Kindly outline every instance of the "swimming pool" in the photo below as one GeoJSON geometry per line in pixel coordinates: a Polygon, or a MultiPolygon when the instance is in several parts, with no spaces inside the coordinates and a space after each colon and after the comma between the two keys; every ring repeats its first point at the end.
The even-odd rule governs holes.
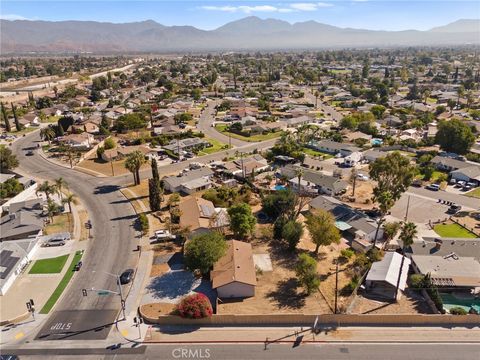
{"type": "Polygon", "coordinates": [[[475,309],[480,314],[480,298],[474,298],[473,296],[469,297],[461,298],[449,293],[439,293],[442,300],[444,308],[447,310],[449,310],[454,307],[460,307],[469,312],[471,308],[475,309]]]}
{"type": "Polygon", "coordinates": [[[383,144],[383,140],[382,139],[374,138],[371,140],[371,144],[374,145],[379,146],[383,144]]]}
{"type": "Polygon", "coordinates": [[[285,190],[287,188],[283,185],[278,184],[274,186],[273,189],[277,191],[281,190],[285,190]]]}

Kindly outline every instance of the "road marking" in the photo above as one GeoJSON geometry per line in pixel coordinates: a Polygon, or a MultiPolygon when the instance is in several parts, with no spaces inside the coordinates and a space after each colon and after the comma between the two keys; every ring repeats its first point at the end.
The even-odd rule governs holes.
{"type": "Polygon", "coordinates": [[[128,337],[128,330],[124,329],[121,331],[122,336],[126,337],[127,335],[128,337]]]}
{"type": "Polygon", "coordinates": [[[17,340],[23,337],[24,337],[25,334],[22,332],[20,332],[15,335],[15,339],[17,340]]]}

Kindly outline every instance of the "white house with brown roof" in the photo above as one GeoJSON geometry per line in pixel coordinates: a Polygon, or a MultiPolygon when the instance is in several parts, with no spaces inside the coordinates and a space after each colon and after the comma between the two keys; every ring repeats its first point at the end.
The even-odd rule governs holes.
{"type": "Polygon", "coordinates": [[[243,242],[235,240],[231,240],[227,242],[229,244],[225,255],[216,262],[210,274],[212,282],[212,288],[217,290],[217,294],[219,298],[238,298],[253,297],[255,294],[255,287],[257,283],[256,276],[256,272],[252,252],[252,247],[250,243],[243,242]]]}
{"type": "Polygon", "coordinates": [[[228,214],[224,208],[215,208],[211,201],[193,196],[188,196],[179,205],[179,209],[181,214],[180,219],[180,228],[189,228],[192,235],[217,229],[218,230],[228,226],[230,222],[228,214]]]}

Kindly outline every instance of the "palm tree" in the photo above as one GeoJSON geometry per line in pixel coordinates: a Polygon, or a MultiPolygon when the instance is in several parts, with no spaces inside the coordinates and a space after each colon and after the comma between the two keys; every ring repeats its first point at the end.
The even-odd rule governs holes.
{"type": "Polygon", "coordinates": [[[138,150],[127,155],[124,166],[127,169],[133,174],[134,180],[134,184],[139,186],[140,182],[140,169],[142,165],[146,163],[145,155],[140,151],[138,150]]]}
{"type": "Polygon", "coordinates": [[[41,184],[41,185],[37,187],[36,192],[37,197],[39,193],[44,193],[47,199],[47,201],[50,201],[50,195],[54,194],[56,191],[57,190],[55,185],[53,184],[51,184],[47,181],[46,181],[41,184]]]}
{"type": "Polygon", "coordinates": [[[52,200],[49,199],[47,202],[47,215],[50,219],[52,223],[53,221],[53,216],[57,213],[59,209],[57,204],[52,200]]]}
{"type": "Polygon", "coordinates": [[[54,138],[55,138],[56,134],[53,128],[49,126],[49,127],[42,128],[40,131],[40,137],[44,140],[49,142],[49,145],[54,138]]]}
{"type": "Polygon", "coordinates": [[[55,179],[55,185],[57,192],[63,202],[63,196],[62,189],[68,189],[68,184],[62,177],[58,177],[60,178],[55,179]]]}
{"type": "Polygon", "coordinates": [[[402,242],[402,258],[399,271],[396,288],[395,295],[395,301],[397,301],[397,297],[401,279],[402,273],[405,257],[405,252],[406,248],[407,248],[413,244],[413,241],[417,233],[416,225],[411,222],[404,222],[402,226],[401,232],[399,237],[402,242]]]}
{"type": "Polygon", "coordinates": [[[62,204],[68,204],[69,210],[68,218],[69,224],[69,229],[71,226],[72,208],[72,204],[76,204],[78,203],[77,198],[74,194],[70,193],[66,196],[66,197],[62,199],[62,204]]]}

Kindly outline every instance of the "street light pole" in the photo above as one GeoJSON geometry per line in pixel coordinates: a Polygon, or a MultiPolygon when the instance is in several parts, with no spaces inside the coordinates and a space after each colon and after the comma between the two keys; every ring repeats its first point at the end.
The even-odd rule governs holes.
{"type": "Polygon", "coordinates": [[[335,287],[335,300],[334,309],[336,315],[338,312],[337,299],[338,301],[338,280],[339,264],[338,257],[336,260],[336,270],[335,287]]]}
{"type": "MultiPolygon", "coordinates": [[[[123,297],[123,292],[120,281],[120,276],[117,274],[113,274],[105,271],[101,271],[101,272],[114,277],[116,280],[119,291],[118,292],[119,297],[120,295],[121,307],[123,316],[123,320],[127,319],[126,318],[125,307],[125,301],[123,297]]],[[[91,272],[95,273],[96,271],[94,270],[91,272]]]]}

